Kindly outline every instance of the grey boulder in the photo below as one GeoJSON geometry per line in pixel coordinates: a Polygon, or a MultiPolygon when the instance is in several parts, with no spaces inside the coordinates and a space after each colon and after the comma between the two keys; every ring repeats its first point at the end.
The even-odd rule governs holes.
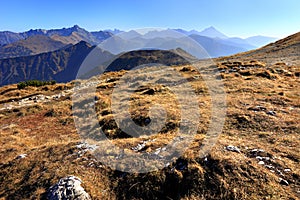
{"type": "Polygon", "coordinates": [[[82,182],[80,178],[73,176],[68,176],[60,179],[58,183],[50,187],[48,191],[47,192],[47,199],[52,200],[91,200],[90,196],[84,189],[81,185],[82,182]]]}

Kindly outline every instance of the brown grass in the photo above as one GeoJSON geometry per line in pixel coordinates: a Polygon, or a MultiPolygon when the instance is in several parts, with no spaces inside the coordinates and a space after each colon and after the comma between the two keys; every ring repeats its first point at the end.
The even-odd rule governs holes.
{"type": "MultiPolygon", "coordinates": [[[[141,174],[132,174],[113,170],[94,159],[93,155],[88,152],[82,154],[76,146],[81,140],[75,128],[73,117],[71,99],[66,97],[48,102],[40,102],[15,109],[4,109],[0,111],[0,183],[0,198],[9,199],[37,199],[44,198],[46,190],[61,178],[68,175],[75,175],[83,179],[83,186],[93,199],[256,199],[298,199],[300,186],[299,179],[300,173],[299,168],[300,154],[299,150],[300,116],[300,81],[296,74],[299,70],[299,66],[271,65],[255,61],[236,64],[221,62],[217,65],[220,70],[226,70],[221,73],[227,95],[227,115],[223,131],[219,138],[217,143],[205,158],[199,157],[199,150],[205,137],[211,115],[210,111],[211,101],[205,84],[196,72],[190,66],[174,68],[190,81],[198,96],[201,118],[201,122],[194,140],[187,151],[178,159],[162,170],[141,174]],[[257,159],[249,154],[251,149],[262,149],[273,158],[270,164],[283,173],[273,172],[263,165],[259,165],[257,159]],[[241,153],[231,152],[224,149],[228,144],[240,147],[241,153]],[[284,186],[280,184],[279,178],[283,178],[289,182],[289,186],[284,186]],[[16,159],[22,152],[29,155],[23,159],[16,159]],[[271,116],[267,111],[274,111],[277,115],[271,116]],[[289,168],[292,172],[283,172],[289,168]],[[239,70],[238,65],[245,66],[239,70]]],[[[141,87],[130,96],[130,110],[131,116],[136,123],[143,126],[146,119],[149,115],[149,108],[154,104],[161,104],[167,111],[167,121],[160,133],[148,136],[146,135],[136,138],[122,132],[117,126],[114,120],[114,115],[111,110],[111,97],[114,87],[126,71],[106,73],[102,77],[104,81],[97,86],[96,94],[90,94],[97,97],[96,110],[100,125],[105,133],[114,144],[128,151],[145,139],[157,139],[147,144],[139,153],[147,152],[152,153],[158,148],[162,147],[174,138],[178,129],[180,116],[179,107],[174,95],[169,88],[161,85],[146,85],[141,87]]],[[[53,95],[72,87],[72,83],[67,85],[51,86],[47,89],[39,88],[27,88],[23,90],[17,90],[15,85],[0,87],[1,103],[2,107],[9,104],[15,105],[17,100],[33,94],[53,95]],[[10,101],[15,98],[15,102],[10,101]]],[[[85,109],[92,109],[87,107],[76,112],[84,113],[85,109]]],[[[149,78],[150,75],[143,75],[142,79],[149,78]]],[[[94,129],[95,134],[100,130],[94,129]]],[[[79,97],[78,101],[85,101],[79,97]]],[[[120,100],[125,97],[119,96],[120,100]]]]}

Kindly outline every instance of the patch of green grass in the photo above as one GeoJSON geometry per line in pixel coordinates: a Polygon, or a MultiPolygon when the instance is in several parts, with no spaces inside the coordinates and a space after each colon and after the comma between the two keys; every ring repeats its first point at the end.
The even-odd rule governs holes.
{"type": "Polygon", "coordinates": [[[21,82],[17,84],[17,88],[19,89],[23,89],[29,86],[39,87],[42,86],[48,85],[52,85],[56,84],[56,81],[55,80],[47,81],[33,80],[29,80],[27,81],[21,82]]]}

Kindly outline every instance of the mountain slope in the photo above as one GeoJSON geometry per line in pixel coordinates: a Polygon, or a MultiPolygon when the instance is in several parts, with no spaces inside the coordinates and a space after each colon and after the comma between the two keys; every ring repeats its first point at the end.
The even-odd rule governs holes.
{"type": "Polygon", "coordinates": [[[26,39],[23,39],[10,44],[5,45],[0,47],[0,59],[14,57],[33,55],[37,54],[56,50],[61,48],[67,45],[63,43],[52,39],[50,37],[42,35],[34,35],[36,36],[31,36],[26,39]]]}
{"type": "Polygon", "coordinates": [[[95,32],[91,32],[91,33],[98,41],[99,42],[103,41],[108,38],[112,37],[114,34],[108,31],[93,31],[95,32]]]}
{"type": "MultiPolygon", "coordinates": [[[[41,80],[55,80],[59,82],[65,82],[73,80],[76,78],[76,75],[81,64],[85,58],[95,47],[83,41],[75,45],[67,47],[63,49],[52,52],[44,53],[32,56],[28,56],[15,58],[5,59],[0,60],[0,85],[3,85],[15,83],[26,80],[30,80],[34,79],[41,80]]],[[[106,56],[112,56],[110,53],[102,51],[101,53],[106,56]]]]}
{"type": "Polygon", "coordinates": [[[254,58],[259,59],[264,61],[271,60],[275,63],[276,62],[281,63],[279,62],[284,62],[287,64],[298,64],[300,61],[300,32],[299,32],[285,38],[269,44],[265,46],[258,49],[242,53],[240,53],[236,55],[228,56],[228,58],[233,59],[249,59],[247,60],[254,58]]]}
{"type": "Polygon", "coordinates": [[[24,39],[24,38],[21,34],[8,31],[4,31],[0,32],[0,46],[3,45],[15,42],[19,40],[24,39]]]}
{"type": "Polygon", "coordinates": [[[142,65],[149,64],[153,65],[155,63],[164,65],[168,66],[175,65],[184,65],[190,63],[182,57],[179,55],[185,55],[185,57],[187,53],[183,54],[182,50],[181,49],[181,53],[179,49],[175,54],[175,50],[137,50],[139,51],[134,51],[128,52],[122,55],[116,59],[107,67],[106,71],[111,71],[130,70],[136,67],[138,67],[142,65]]]}

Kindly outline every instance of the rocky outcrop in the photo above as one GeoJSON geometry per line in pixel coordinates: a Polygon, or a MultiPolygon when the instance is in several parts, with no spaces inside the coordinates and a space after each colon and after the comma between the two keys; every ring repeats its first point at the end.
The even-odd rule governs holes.
{"type": "Polygon", "coordinates": [[[67,176],[67,177],[60,179],[58,183],[50,187],[47,193],[47,199],[50,200],[91,200],[90,196],[84,189],[81,185],[82,182],[80,178],[73,176],[67,176]]]}

